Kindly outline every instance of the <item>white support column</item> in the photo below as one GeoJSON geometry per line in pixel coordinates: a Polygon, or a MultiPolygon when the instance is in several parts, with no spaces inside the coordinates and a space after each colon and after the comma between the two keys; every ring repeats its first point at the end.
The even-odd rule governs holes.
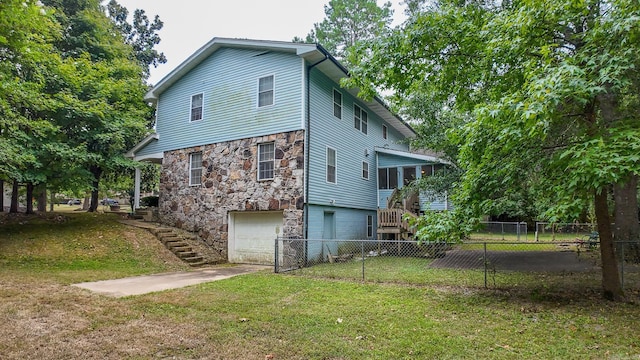
{"type": "Polygon", "coordinates": [[[141,172],[140,168],[136,167],[135,170],[135,176],[134,197],[134,210],[140,207],[140,196],[141,176],[141,172]]]}

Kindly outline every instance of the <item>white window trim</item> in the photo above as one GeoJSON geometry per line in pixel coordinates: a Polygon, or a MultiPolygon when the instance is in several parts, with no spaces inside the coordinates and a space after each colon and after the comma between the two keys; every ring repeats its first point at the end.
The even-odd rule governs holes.
{"type": "Polygon", "coordinates": [[[341,120],[343,117],[344,110],[343,101],[344,96],[341,92],[334,88],[332,94],[333,101],[332,102],[332,113],[334,117],[341,120]],[[340,110],[340,117],[336,117],[335,114],[336,96],[335,98],[336,93],[340,94],[340,104],[339,102],[340,110]]]}
{"type": "Polygon", "coordinates": [[[362,161],[362,167],[361,171],[363,173],[361,174],[363,179],[365,180],[369,180],[370,178],[370,167],[368,162],[366,161],[362,161]],[[367,175],[367,177],[364,176],[365,165],[366,165],[367,175]]]}
{"type": "Polygon", "coordinates": [[[257,167],[256,171],[257,181],[266,181],[273,180],[275,177],[275,153],[276,149],[275,146],[275,142],[271,142],[259,143],[258,146],[257,163],[257,167]],[[260,164],[263,162],[268,162],[266,161],[271,161],[273,165],[272,172],[273,172],[272,177],[268,178],[260,178],[260,164]],[[269,160],[263,161],[260,160],[261,150],[260,150],[262,145],[266,145],[268,144],[273,144],[273,159],[269,160]]]}
{"type": "Polygon", "coordinates": [[[374,234],[374,228],[373,215],[367,215],[366,218],[366,230],[367,238],[372,238],[374,234]],[[370,226],[369,227],[369,222],[372,225],[370,226]]]}
{"type": "Polygon", "coordinates": [[[353,122],[354,128],[355,129],[364,135],[368,135],[368,112],[362,107],[357,104],[354,104],[353,116],[354,120],[353,122]],[[367,126],[367,130],[365,133],[363,130],[363,123],[365,123],[365,121],[363,121],[363,113],[366,114],[367,120],[366,122],[367,126]],[[356,117],[356,108],[360,108],[360,117],[356,117]],[[355,120],[358,119],[359,124],[359,128],[355,128],[355,120]]]}
{"type": "Polygon", "coordinates": [[[190,123],[203,121],[204,117],[204,102],[205,98],[204,96],[204,92],[199,92],[201,93],[192,94],[190,98],[189,115],[189,121],[190,123]],[[198,95],[202,95],[202,105],[201,118],[197,120],[192,120],[193,102],[193,97],[198,95]]]}
{"type": "Polygon", "coordinates": [[[276,78],[275,73],[271,74],[268,74],[263,76],[259,76],[256,81],[256,108],[258,109],[262,109],[271,107],[275,105],[276,103],[276,94],[275,90],[276,78]],[[273,94],[272,99],[272,103],[268,105],[266,105],[260,106],[260,79],[266,78],[267,77],[273,77],[273,85],[272,92],[273,94]]]}
{"type": "Polygon", "coordinates": [[[326,183],[331,184],[337,184],[338,182],[338,171],[337,173],[338,166],[338,162],[337,151],[336,149],[329,146],[326,147],[325,158],[325,179],[326,183]],[[329,157],[329,149],[333,150],[334,152],[335,162],[334,166],[335,170],[335,182],[332,182],[328,181],[328,173],[329,161],[328,163],[329,157]]]}
{"type": "Polygon", "coordinates": [[[189,154],[189,186],[201,186],[202,182],[202,168],[203,169],[202,165],[198,168],[194,168],[193,165],[193,155],[196,154],[200,154],[201,156],[201,162],[203,161],[202,157],[203,153],[201,151],[197,151],[189,154]],[[196,169],[201,169],[201,175],[199,180],[198,183],[193,183],[194,178],[193,180],[192,176],[193,170],[198,170],[196,169]]]}
{"type": "Polygon", "coordinates": [[[368,135],[369,124],[368,121],[368,112],[361,108],[361,115],[360,122],[361,120],[360,127],[360,132],[365,135],[368,135]],[[366,124],[366,131],[363,130],[364,128],[363,124],[366,124]],[[362,115],[365,114],[366,116],[366,120],[364,120],[365,116],[362,115]]]}
{"type": "Polygon", "coordinates": [[[383,124],[382,127],[382,131],[383,139],[388,139],[388,130],[387,126],[383,124]]]}

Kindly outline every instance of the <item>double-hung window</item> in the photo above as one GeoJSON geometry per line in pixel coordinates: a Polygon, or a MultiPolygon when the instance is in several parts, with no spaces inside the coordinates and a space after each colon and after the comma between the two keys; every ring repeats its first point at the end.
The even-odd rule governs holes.
{"type": "Polygon", "coordinates": [[[383,139],[387,139],[388,137],[388,130],[386,125],[382,125],[382,131],[383,139]]]}
{"type": "Polygon", "coordinates": [[[367,134],[368,130],[368,116],[367,112],[361,109],[358,105],[354,105],[354,128],[360,131],[364,134],[367,134]]]}
{"type": "Polygon", "coordinates": [[[258,180],[265,180],[274,179],[275,150],[275,144],[273,143],[258,144],[258,180]]]}
{"type": "Polygon", "coordinates": [[[342,94],[338,91],[334,89],[333,92],[333,113],[336,118],[341,119],[342,117],[342,94]]]}
{"type": "Polygon", "coordinates": [[[269,106],[274,104],[274,75],[262,77],[258,79],[258,107],[262,107],[269,106]]]}
{"type": "Polygon", "coordinates": [[[202,180],[202,152],[195,152],[190,154],[190,163],[189,170],[190,168],[189,181],[189,186],[195,186],[200,185],[202,180]]]}
{"type": "Polygon", "coordinates": [[[198,94],[194,95],[191,98],[190,115],[190,122],[202,120],[203,118],[203,93],[198,94]]]}
{"type": "Polygon", "coordinates": [[[372,238],[373,236],[373,216],[371,215],[367,215],[367,236],[368,238],[372,238]]]}
{"type": "Polygon", "coordinates": [[[326,181],[329,183],[337,183],[337,157],[336,150],[327,146],[326,159],[326,181]]]}
{"type": "Polygon", "coordinates": [[[369,163],[365,161],[363,161],[362,164],[362,178],[366,180],[369,180],[369,163]]]}

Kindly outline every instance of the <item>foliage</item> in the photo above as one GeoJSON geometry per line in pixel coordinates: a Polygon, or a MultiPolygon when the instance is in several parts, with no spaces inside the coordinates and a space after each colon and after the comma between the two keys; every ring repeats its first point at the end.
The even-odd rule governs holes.
{"type": "Polygon", "coordinates": [[[155,68],[160,64],[166,63],[167,60],[164,54],[154,49],[155,45],[160,44],[160,38],[157,32],[161,30],[164,25],[157,14],[151,23],[143,9],[137,9],[134,11],[132,24],[128,24],[128,10],[124,7],[118,4],[116,0],[110,0],[106,7],[108,15],[124,37],[126,43],[132,46],[135,54],[136,58],[145,72],[145,78],[149,78],[149,69],[152,64],[155,68]]]}
{"type": "Polygon", "coordinates": [[[158,207],[159,201],[159,197],[157,196],[148,196],[140,199],[140,205],[144,207],[158,207]]]}
{"type": "MultiPolygon", "coordinates": [[[[351,47],[360,41],[378,39],[388,32],[393,13],[390,2],[386,2],[380,8],[375,0],[332,0],[324,6],[325,18],[322,22],[314,24],[313,28],[306,37],[306,42],[318,42],[337,58],[348,62],[346,55],[351,47]]],[[[301,38],[295,37],[294,41],[301,42],[301,38]]]]}
{"type": "MultiPolygon", "coordinates": [[[[126,169],[134,166],[122,155],[143,136],[152,119],[153,109],[142,100],[147,88],[145,81],[149,64],[140,59],[156,58],[148,47],[134,48],[134,42],[153,35],[147,31],[144,36],[140,34],[144,25],[139,23],[129,34],[121,34],[122,24],[108,18],[97,0],[86,0],[78,2],[51,1],[57,8],[57,18],[66,31],[56,45],[64,61],[56,78],[51,81],[49,88],[60,105],[50,115],[65,136],[65,142],[85,155],[75,164],[80,170],[75,172],[83,177],[92,192],[91,211],[96,210],[100,180],[105,173],[109,173],[113,182],[126,169]]],[[[150,27],[154,29],[162,26],[160,22],[150,27]]],[[[142,12],[138,21],[142,21],[146,18],[142,12]]],[[[126,9],[119,8],[123,14],[126,9]]],[[[155,40],[149,40],[153,45],[155,40]]]]}
{"type": "Polygon", "coordinates": [[[145,80],[149,64],[162,60],[162,54],[153,53],[152,47],[160,40],[154,33],[163,25],[158,19],[150,25],[143,11],[138,11],[128,44],[105,13],[98,0],[67,1],[63,0],[22,1],[11,0],[0,3],[0,130],[0,155],[4,159],[0,167],[0,179],[33,185],[46,184],[49,190],[56,192],[69,190],[75,192],[97,189],[101,174],[133,166],[121,156],[143,135],[152,118],[152,109],[142,99],[146,89],[145,80]],[[147,63],[137,58],[148,59],[147,63]]]}
{"type": "Polygon", "coordinates": [[[40,157],[43,153],[55,153],[63,150],[54,138],[57,128],[42,114],[53,105],[49,96],[41,96],[46,80],[59,60],[55,55],[51,55],[51,41],[57,34],[58,26],[52,21],[50,13],[38,1],[10,1],[0,2],[0,79],[0,155],[3,160],[0,166],[0,178],[6,180],[31,181],[40,179],[37,169],[42,169],[44,163],[40,157]]]}
{"type": "Polygon", "coordinates": [[[418,217],[406,217],[405,220],[409,221],[409,226],[416,228],[415,237],[418,242],[435,243],[441,242],[452,243],[458,243],[468,238],[472,231],[477,229],[478,223],[476,218],[469,218],[459,210],[448,211],[428,211],[418,217]]]}
{"type": "MultiPolygon", "coordinates": [[[[529,0],[512,2],[443,0],[425,7],[420,2],[403,27],[384,39],[359,45],[349,58],[356,63],[348,84],[363,89],[363,94],[370,96],[376,88],[396,91],[395,99],[408,98],[397,106],[416,107],[415,99],[431,99],[435,108],[456,115],[446,117],[448,126],[440,138],[457,148],[456,161],[464,172],[453,196],[459,206],[464,206],[477,214],[488,213],[505,195],[516,194],[522,198],[526,191],[542,197],[552,194],[548,216],[572,220],[584,212],[584,204],[590,201],[597,210],[599,226],[609,226],[610,220],[602,217],[610,212],[597,206],[607,206],[606,201],[594,201],[599,196],[640,172],[640,164],[637,160],[637,135],[640,131],[640,74],[640,2],[628,0],[545,1],[529,0]]],[[[615,272],[611,233],[601,234],[604,267],[615,272]]]]}

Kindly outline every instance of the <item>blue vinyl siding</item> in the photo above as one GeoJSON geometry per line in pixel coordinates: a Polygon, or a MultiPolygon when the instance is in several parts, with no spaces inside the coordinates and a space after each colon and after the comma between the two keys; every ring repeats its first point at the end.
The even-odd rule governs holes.
{"type": "Polygon", "coordinates": [[[310,204],[373,210],[377,208],[377,188],[376,171],[377,167],[374,147],[388,145],[390,149],[407,150],[407,145],[399,143],[401,135],[386,123],[388,130],[388,140],[382,138],[382,128],[383,120],[367,107],[316,69],[312,69],[310,76],[310,109],[309,152],[309,200],[310,204]],[[326,181],[326,147],[334,148],[337,153],[337,182],[333,184],[326,181]],[[354,128],[354,102],[368,113],[368,134],[364,134],[360,131],[354,128]],[[333,88],[342,92],[342,120],[333,116],[333,88]],[[369,181],[362,178],[362,161],[369,162],[369,181]]]}
{"type": "MultiPolygon", "coordinates": [[[[335,239],[340,240],[354,240],[367,239],[367,215],[373,216],[373,227],[374,231],[373,238],[376,238],[375,229],[377,228],[376,219],[377,221],[376,211],[366,210],[360,210],[326,206],[310,206],[308,213],[309,218],[308,227],[308,239],[315,240],[320,240],[326,237],[324,233],[324,215],[326,211],[334,214],[335,227],[336,231],[335,235],[335,239]]],[[[326,262],[327,245],[332,253],[337,254],[337,250],[338,242],[332,241],[328,241],[325,243],[313,241],[309,243],[308,252],[308,258],[312,261],[316,261],[323,257],[326,262]]]]}
{"type": "Polygon", "coordinates": [[[136,154],[136,156],[143,156],[158,153],[163,152],[162,145],[159,140],[154,140],[149,143],[143,148],[139,150],[136,154]]]}
{"type": "Polygon", "coordinates": [[[301,100],[303,84],[303,64],[295,54],[226,48],[221,48],[180,79],[159,96],[157,110],[157,131],[160,136],[159,142],[151,147],[164,151],[237,139],[302,129],[303,101],[301,100]],[[257,108],[258,78],[274,75],[275,88],[273,105],[257,108]],[[195,122],[189,122],[191,95],[204,93],[203,120],[195,122]]]}

